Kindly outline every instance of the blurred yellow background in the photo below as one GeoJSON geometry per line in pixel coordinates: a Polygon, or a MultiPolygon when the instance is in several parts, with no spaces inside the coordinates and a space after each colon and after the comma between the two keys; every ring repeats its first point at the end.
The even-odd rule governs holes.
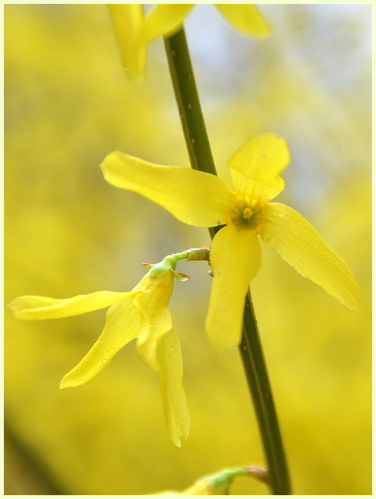
{"type": "MultiPolygon", "coordinates": [[[[275,32],[268,40],[249,39],[233,31],[212,5],[198,5],[186,21],[186,29],[214,156],[220,176],[228,178],[226,160],[242,143],[258,133],[275,132],[289,140],[293,161],[283,174],[287,189],[276,199],[300,210],[351,267],[362,290],[362,302],[358,312],[350,312],[283,262],[273,250],[263,245],[263,267],[252,285],[252,294],[281,424],[295,494],[371,494],[371,5],[266,5],[262,7],[275,32]]],[[[62,298],[102,290],[129,291],[145,273],[142,262],[158,262],[167,254],[210,243],[207,231],[181,224],[161,208],[135,194],[111,187],[104,181],[98,165],[115,148],[154,162],[189,166],[161,39],[150,45],[147,83],[135,85],[124,73],[108,9],[103,5],[5,5],[5,303],[24,293],[62,298]]],[[[66,319],[35,322],[17,321],[5,310],[5,354],[6,494],[126,495],[151,493],[162,489],[183,489],[199,477],[223,468],[249,463],[263,464],[263,453],[238,351],[217,355],[206,341],[203,327],[210,285],[205,262],[181,263],[178,270],[192,275],[188,282],[176,282],[170,309],[181,342],[185,369],[184,381],[192,420],[190,437],[180,450],[171,443],[164,422],[159,395],[158,376],[138,360],[133,342],[120,352],[101,374],[79,389],[58,390],[59,380],[85,355],[103,329],[106,310],[66,319]]],[[[266,486],[242,477],[233,485],[232,494],[269,494],[266,486]]]]}

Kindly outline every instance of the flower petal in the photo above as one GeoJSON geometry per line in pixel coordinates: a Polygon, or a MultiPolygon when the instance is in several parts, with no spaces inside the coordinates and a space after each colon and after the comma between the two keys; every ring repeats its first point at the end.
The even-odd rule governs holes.
{"type": "Polygon", "coordinates": [[[159,341],[172,327],[172,321],[170,313],[167,307],[163,307],[151,316],[142,315],[142,319],[140,327],[140,331],[137,343],[137,351],[142,361],[146,363],[150,367],[155,370],[158,370],[157,351],[159,341]]]}
{"type": "Polygon", "coordinates": [[[120,349],[132,340],[137,337],[139,332],[141,319],[139,310],[133,303],[131,299],[127,299],[114,305],[108,310],[104,330],[96,342],[87,354],[76,367],[66,374],[60,383],[60,388],[75,387],[83,384],[91,379],[103,369],[120,349]]]}
{"type": "Polygon", "coordinates": [[[125,68],[131,77],[137,81],[145,81],[145,70],[147,50],[146,44],[142,38],[141,31],[144,25],[144,13],[142,4],[131,4],[127,5],[115,4],[109,5],[113,21],[125,68]]]}
{"type": "Polygon", "coordinates": [[[167,424],[170,436],[173,442],[176,446],[181,447],[183,441],[187,439],[190,428],[190,419],[185,392],[182,382],[183,372],[183,366],[180,345],[178,338],[174,330],[171,329],[161,337],[158,343],[158,347],[157,356],[160,374],[160,386],[162,403],[167,424]]]}
{"type": "Polygon", "coordinates": [[[252,36],[259,35],[267,35],[271,33],[272,29],[268,22],[262,13],[257,7],[256,5],[250,4],[243,4],[239,5],[235,4],[217,4],[216,6],[227,20],[238,30],[244,33],[252,36]]]}
{"type": "Polygon", "coordinates": [[[239,230],[231,223],[219,231],[214,238],[210,256],[210,261],[214,275],[206,323],[207,334],[210,342],[220,352],[239,344],[241,340],[243,315],[245,299],[250,282],[257,273],[261,264],[261,249],[255,230],[239,230]]]}
{"type": "Polygon", "coordinates": [[[142,288],[143,292],[138,295],[133,301],[141,313],[142,319],[137,344],[137,351],[143,361],[153,369],[158,371],[157,350],[159,339],[172,328],[172,321],[170,313],[167,307],[174,288],[174,276],[172,271],[169,270],[161,276],[154,276],[146,275],[139,284],[136,289],[142,288]]]}
{"type": "Polygon", "coordinates": [[[181,28],[184,20],[194,6],[195,5],[183,4],[158,4],[149,11],[146,16],[143,32],[144,39],[148,42],[156,38],[161,35],[166,36],[171,36],[181,28]]]}
{"type": "Polygon", "coordinates": [[[123,153],[116,151],[107,156],[101,165],[106,181],[117,187],[130,190],[138,193],[155,202],[165,208],[179,220],[188,224],[201,227],[210,227],[226,223],[232,206],[233,194],[221,179],[213,175],[183,167],[153,164],[123,153]]]}
{"type": "Polygon", "coordinates": [[[77,296],[65,299],[58,299],[46,297],[30,295],[22,296],[16,298],[7,305],[12,311],[17,319],[38,320],[60,318],[78,315],[108,307],[122,300],[128,295],[134,293],[124,292],[99,291],[90,294],[77,296]]]}
{"type": "Polygon", "coordinates": [[[135,289],[143,291],[133,300],[139,310],[141,319],[137,347],[137,351],[143,361],[153,369],[160,372],[160,383],[162,402],[169,431],[172,440],[179,448],[188,435],[190,422],[182,379],[183,372],[180,345],[172,326],[171,316],[167,307],[174,287],[174,275],[171,269],[160,275],[146,275],[135,289]]]}
{"type": "Polygon", "coordinates": [[[360,290],[353,274],[347,265],[342,259],[324,240],[319,234],[302,215],[288,206],[278,203],[270,203],[264,209],[262,213],[264,220],[260,225],[262,238],[265,243],[271,245],[280,255],[284,259],[300,273],[322,287],[331,295],[352,310],[357,310],[360,299],[360,290]]]}
{"type": "Polygon", "coordinates": [[[259,199],[270,200],[280,193],[284,188],[284,180],[278,175],[288,164],[290,160],[290,156],[287,141],[274,134],[265,134],[254,138],[242,145],[233,155],[228,161],[233,181],[237,189],[253,199],[259,199]]]}

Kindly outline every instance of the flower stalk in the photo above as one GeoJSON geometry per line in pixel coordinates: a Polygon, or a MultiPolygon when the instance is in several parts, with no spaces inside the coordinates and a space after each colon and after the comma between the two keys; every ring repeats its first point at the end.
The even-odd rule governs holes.
{"type": "MultiPolygon", "coordinates": [[[[288,469],[268,374],[256,323],[250,292],[248,292],[244,312],[244,319],[242,339],[239,348],[256,413],[268,468],[268,482],[273,495],[287,495],[292,494],[288,469]]],[[[165,47],[172,81],[177,102],[187,148],[192,168],[211,174],[217,175],[202,112],[184,29],[183,28],[170,37],[165,37],[165,47]]],[[[209,232],[212,239],[220,227],[210,227],[209,232]]]]}

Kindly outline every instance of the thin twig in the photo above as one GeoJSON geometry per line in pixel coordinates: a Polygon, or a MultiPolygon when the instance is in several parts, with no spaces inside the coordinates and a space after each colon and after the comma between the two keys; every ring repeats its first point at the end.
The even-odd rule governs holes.
{"type": "MultiPolygon", "coordinates": [[[[270,384],[265,361],[258,332],[250,294],[249,292],[245,303],[243,332],[242,341],[239,348],[256,413],[268,467],[268,482],[273,494],[278,495],[291,495],[291,489],[289,475],[270,384]]],[[[184,28],[170,37],[165,38],[165,46],[173,85],[177,102],[187,148],[192,168],[216,175],[216,170],[204,121],[185,35],[184,28]]],[[[208,228],[212,239],[220,227],[208,228]]]]}

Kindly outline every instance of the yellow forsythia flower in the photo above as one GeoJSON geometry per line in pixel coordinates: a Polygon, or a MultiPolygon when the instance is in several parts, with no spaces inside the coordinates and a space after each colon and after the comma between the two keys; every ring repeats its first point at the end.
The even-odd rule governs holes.
{"type": "Polygon", "coordinates": [[[153,164],[117,151],[109,154],[101,165],[106,180],[117,187],[137,192],[164,207],[178,219],[193,226],[206,227],[225,225],[215,236],[212,243],[210,259],[214,277],[206,323],[208,338],[217,350],[222,351],[240,343],[245,296],[251,281],[257,273],[261,264],[261,249],[257,235],[267,244],[271,246],[291,265],[301,274],[320,286],[350,309],[357,309],[360,298],[360,292],[354,276],[348,266],[324,240],[302,215],[284,204],[269,202],[284,189],[284,180],[278,175],[287,165],[290,159],[288,146],[285,140],[273,134],[266,134],[254,138],[242,145],[228,161],[235,190],[230,189],[223,180],[213,175],[183,167],[153,164]]]}
{"type": "MultiPolygon", "coordinates": [[[[159,4],[150,9],[145,16],[142,4],[110,4],[110,9],[125,68],[131,77],[138,81],[143,81],[145,77],[146,51],[148,43],[160,36],[171,36],[181,28],[185,18],[193,8],[195,4],[159,4]]],[[[256,5],[249,4],[239,5],[226,5],[218,4],[216,6],[224,17],[229,21],[231,25],[244,34],[253,36],[268,35],[271,30],[268,23],[256,5]]]]}
{"type": "Polygon", "coordinates": [[[21,296],[12,301],[8,306],[17,318],[34,320],[62,318],[81,314],[111,306],[107,313],[105,327],[99,338],[88,353],[75,368],[65,375],[60,384],[60,388],[74,387],[79,386],[90,380],[104,368],[119,350],[132,340],[137,338],[137,350],[143,361],[153,369],[159,372],[162,404],[172,442],[179,447],[188,436],[190,425],[190,419],[182,379],[183,371],[180,344],[173,327],[168,305],[174,286],[174,269],[162,266],[158,272],[155,265],[131,292],[120,292],[100,291],[86,295],[80,295],[66,299],[59,299],[37,296],[21,296]]]}
{"type": "Polygon", "coordinates": [[[235,478],[241,476],[249,476],[257,479],[263,482],[267,483],[267,472],[265,469],[258,466],[244,466],[246,467],[241,467],[226,469],[201,478],[192,485],[182,491],[168,490],[152,495],[228,495],[230,486],[235,478]]]}

